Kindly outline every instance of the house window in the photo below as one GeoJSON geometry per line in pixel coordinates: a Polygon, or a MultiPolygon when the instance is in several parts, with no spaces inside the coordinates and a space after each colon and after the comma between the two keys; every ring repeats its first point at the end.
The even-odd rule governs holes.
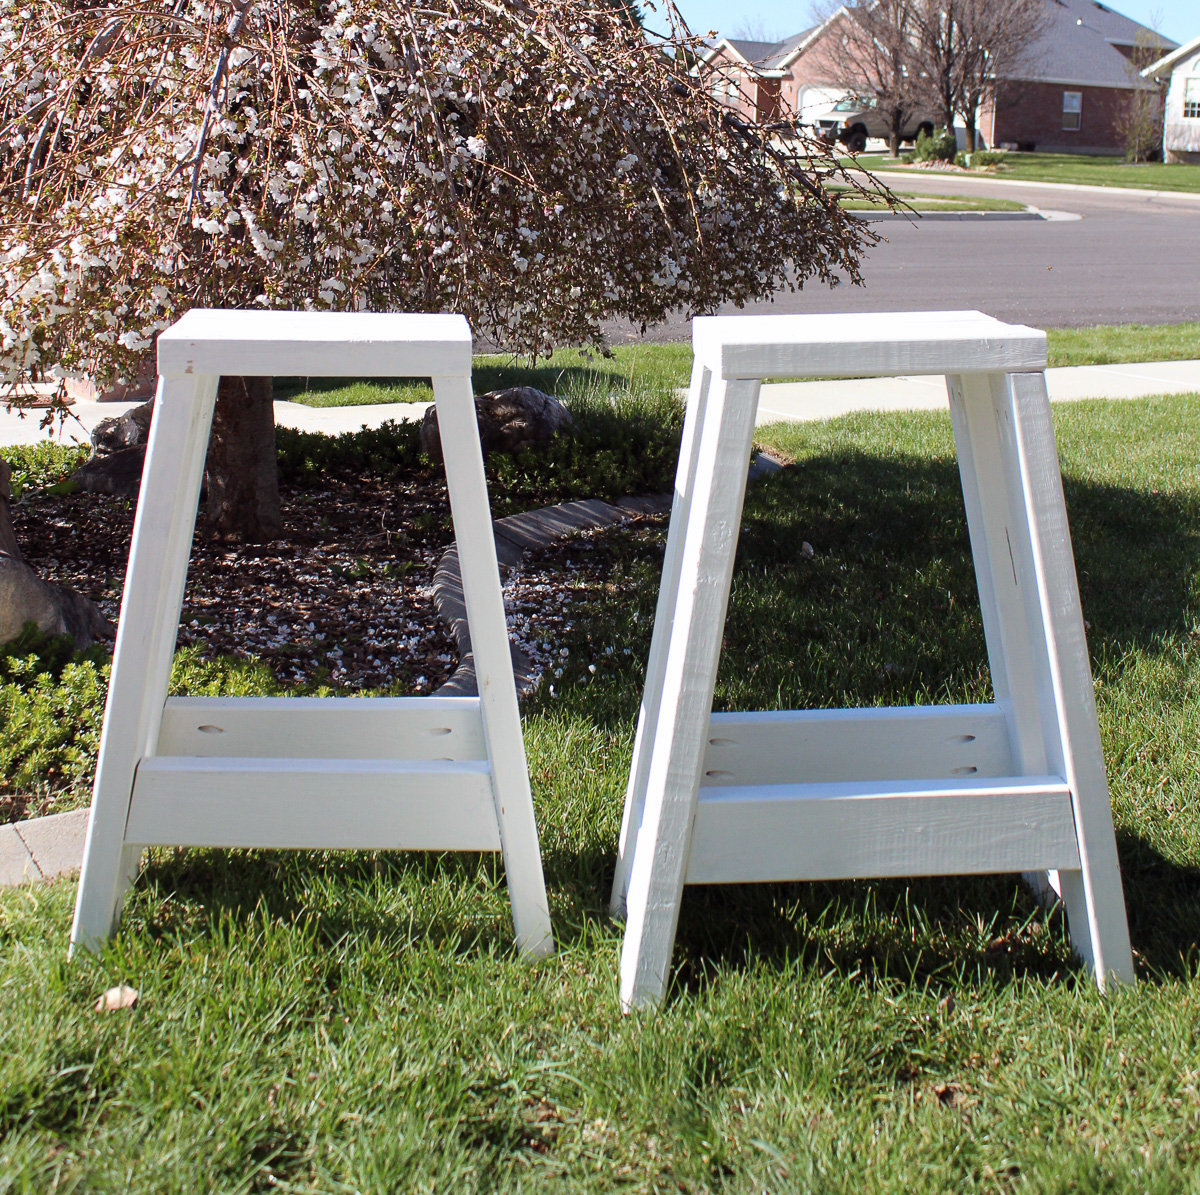
{"type": "Polygon", "coordinates": [[[1078,131],[1081,127],[1082,92],[1063,92],[1063,130],[1078,131]]]}
{"type": "Polygon", "coordinates": [[[1200,119],[1200,76],[1185,78],[1184,84],[1183,115],[1185,119],[1200,119]]]}

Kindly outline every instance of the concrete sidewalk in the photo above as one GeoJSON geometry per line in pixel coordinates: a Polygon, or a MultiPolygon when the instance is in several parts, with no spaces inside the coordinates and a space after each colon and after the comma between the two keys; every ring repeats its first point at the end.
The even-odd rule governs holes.
{"type": "MultiPolygon", "coordinates": [[[[94,427],[103,420],[120,416],[141,403],[77,401],[69,410],[65,423],[46,429],[38,427],[46,411],[36,409],[7,412],[0,404],[0,446],[33,444],[46,440],[67,444],[86,444],[94,427]]],[[[276,425],[307,432],[317,432],[332,435],[359,431],[363,426],[375,428],[390,420],[398,422],[420,420],[429,403],[401,403],[319,408],[278,400],[274,405],[276,425]]]]}
{"type": "MultiPolygon", "coordinates": [[[[948,406],[944,378],[925,376],[764,384],[757,423],[821,420],[860,410],[895,411],[944,408],[948,406]]],[[[1128,399],[1157,394],[1200,392],[1200,360],[1059,368],[1046,370],[1051,401],[1066,401],[1088,398],[1128,399]]],[[[276,425],[332,435],[378,427],[386,421],[419,421],[429,403],[404,403],[315,408],[292,402],[275,402],[276,425]]],[[[37,443],[48,439],[63,443],[86,443],[90,432],[100,420],[117,416],[139,404],[80,402],[74,405],[64,426],[48,429],[39,428],[43,411],[7,412],[0,406],[0,446],[37,443]]]]}
{"type": "MultiPolygon", "coordinates": [[[[759,425],[777,422],[800,422],[827,419],[862,410],[897,411],[949,408],[944,377],[936,376],[903,376],[899,377],[765,384],[762,389],[757,420],[759,425]]],[[[1091,398],[1130,399],[1159,394],[1200,393],[1200,360],[1056,368],[1045,371],[1050,401],[1072,401],[1091,398]]]]}

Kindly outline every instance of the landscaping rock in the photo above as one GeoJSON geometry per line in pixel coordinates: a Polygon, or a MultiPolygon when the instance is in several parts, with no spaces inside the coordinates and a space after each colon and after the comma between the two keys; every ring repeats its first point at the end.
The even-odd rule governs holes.
{"type": "Polygon", "coordinates": [[[79,649],[83,649],[99,638],[112,638],[115,629],[90,600],[69,587],[42,580],[32,568],[22,560],[6,554],[0,554],[0,642],[7,642],[17,637],[28,622],[33,622],[45,634],[69,634],[79,649]]]}
{"type": "Polygon", "coordinates": [[[97,456],[109,455],[146,443],[153,412],[153,400],[133,409],[118,417],[106,419],[97,424],[91,434],[93,449],[97,456]]]}
{"type": "Polygon", "coordinates": [[[98,453],[73,473],[69,479],[86,491],[131,498],[138,497],[146,449],[145,443],[103,455],[98,453]]]}
{"type": "MultiPolygon", "coordinates": [[[[521,386],[491,392],[474,398],[481,444],[484,454],[495,451],[512,453],[551,440],[554,436],[573,429],[573,420],[565,406],[555,398],[533,387],[521,386]]],[[[419,434],[420,447],[433,461],[443,460],[436,405],[431,405],[426,411],[419,434]]]]}

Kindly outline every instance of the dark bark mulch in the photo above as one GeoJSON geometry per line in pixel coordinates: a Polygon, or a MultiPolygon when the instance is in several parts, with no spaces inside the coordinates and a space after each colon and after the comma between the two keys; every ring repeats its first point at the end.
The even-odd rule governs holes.
{"type": "MultiPolygon", "coordinates": [[[[322,489],[281,487],[284,538],[262,545],[226,545],[210,538],[202,507],[194,539],[178,643],[198,645],[203,657],[254,657],[266,663],[281,683],[294,688],[325,681],[347,688],[390,688],[413,693],[431,692],[444,681],[457,663],[457,647],[433,608],[431,585],[438,558],[453,539],[444,481],[432,473],[394,480],[329,478],[322,489]]],[[[107,617],[117,619],[134,513],[132,501],[105,495],[78,493],[59,497],[40,496],[14,510],[15,530],[27,560],[42,576],[71,585],[97,602],[107,617]]]]}

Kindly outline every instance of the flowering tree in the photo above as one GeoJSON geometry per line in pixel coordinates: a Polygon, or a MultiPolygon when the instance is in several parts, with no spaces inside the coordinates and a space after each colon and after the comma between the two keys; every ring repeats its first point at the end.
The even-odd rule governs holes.
{"type": "MultiPolygon", "coordinates": [[[[558,343],[598,343],[603,321],[619,316],[649,325],[675,310],[744,302],[809,279],[857,281],[857,259],[870,236],[821,186],[835,162],[779,153],[768,135],[717,104],[687,69],[693,41],[666,0],[667,36],[647,36],[622,4],[568,0],[161,0],[130,3],[0,0],[0,367],[9,378],[79,373],[107,379],[136,370],[159,332],[190,306],[462,311],[478,332],[516,352],[542,354],[558,343]]],[[[220,533],[258,539],[279,529],[268,383],[228,378],[220,391],[209,460],[210,512],[220,533]]]]}

